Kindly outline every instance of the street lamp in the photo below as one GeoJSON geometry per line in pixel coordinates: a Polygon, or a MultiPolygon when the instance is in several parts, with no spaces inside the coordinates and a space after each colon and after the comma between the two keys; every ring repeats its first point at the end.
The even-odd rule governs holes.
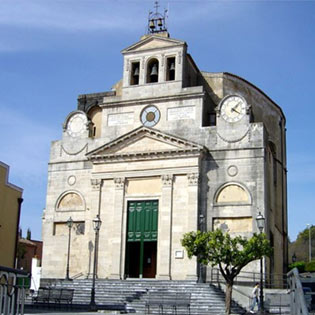
{"type": "Polygon", "coordinates": [[[307,226],[309,230],[309,259],[310,263],[312,259],[311,255],[312,257],[311,248],[311,225],[309,224],[307,224],[307,226]]]}
{"type": "Polygon", "coordinates": [[[292,256],[292,261],[294,264],[297,260],[297,257],[294,251],[294,254],[292,256]]]}
{"type": "Polygon", "coordinates": [[[90,307],[93,311],[94,310],[96,309],[95,296],[95,280],[96,276],[97,258],[98,244],[99,232],[102,222],[100,219],[99,215],[97,214],[95,219],[93,219],[93,226],[95,233],[95,238],[94,255],[93,274],[92,287],[91,292],[91,296],[90,307]]]}
{"type": "Polygon", "coordinates": [[[67,261],[66,276],[66,280],[70,280],[69,273],[69,267],[70,251],[71,234],[71,229],[73,225],[73,221],[71,217],[72,216],[70,216],[66,223],[69,229],[68,244],[68,248],[67,261]]]}
{"type": "MultiPolygon", "coordinates": [[[[260,309],[262,313],[264,309],[263,286],[263,257],[261,257],[260,260],[260,309]]],[[[256,218],[257,225],[260,232],[261,233],[262,233],[265,225],[265,219],[263,215],[262,215],[260,211],[258,215],[256,218]]]]}

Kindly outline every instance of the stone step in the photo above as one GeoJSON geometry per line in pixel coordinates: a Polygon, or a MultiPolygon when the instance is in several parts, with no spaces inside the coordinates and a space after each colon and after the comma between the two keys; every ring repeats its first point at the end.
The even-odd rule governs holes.
{"type": "MultiPolygon", "coordinates": [[[[105,280],[97,279],[95,283],[95,298],[96,304],[102,305],[125,305],[127,312],[134,313],[145,314],[146,310],[146,304],[148,297],[148,291],[155,292],[162,293],[170,299],[176,299],[176,294],[184,293],[186,292],[191,293],[191,301],[190,314],[194,315],[213,314],[217,315],[224,314],[225,306],[225,299],[224,295],[220,290],[205,283],[198,283],[191,281],[170,281],[148,280],[105,280]]],[[[82,305],[89,304],[91,295],[92,279],[77,279],[72,281],[65,281],[59,280],[46,282],[46,286],[51,286],[75,289],[73,303],[82,305]]],[[[163,314],[171,314],[175,311],[169,306],[163,308],[163,314]]],[[[179,308],[176,314],[188,314],[187,308],[179,308]]],[[[151,307],[150,314],[159,314],[159,307],[151,307]]],[[[233,312],[238,313],[244,311],[237,306],[232,309],[233,312]]],[[[45,287],[45,280],[40,284],[45,287]]]]}

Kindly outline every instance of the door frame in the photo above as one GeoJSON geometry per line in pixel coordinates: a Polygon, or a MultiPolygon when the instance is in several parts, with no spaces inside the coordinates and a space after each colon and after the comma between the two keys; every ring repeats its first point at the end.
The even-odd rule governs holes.
{"type": "MultiPolygon", "coordinates": [[[[127,278],[125,273],[126,263],[126,259],[127,237],[127,232],[128,210],[128,202],[132,201],[136,202],[143,201],[158,201],[158,234],[159,236],[160,216],[160,204],[161,194],[158,194],[154,195],[146,195],[138,196],[140,195],[132,196],[125,196],[124,205],[123,217],[123,221],[122,226],[123,224],[122,243],[121,262],[121,279],[125,279],[127,278]]],[[[158,254],[159,242],[159,238],[157,238],[157,243],[156,264],[156,269],[158,269],[158,261],[159,263],[158,254]]]]}

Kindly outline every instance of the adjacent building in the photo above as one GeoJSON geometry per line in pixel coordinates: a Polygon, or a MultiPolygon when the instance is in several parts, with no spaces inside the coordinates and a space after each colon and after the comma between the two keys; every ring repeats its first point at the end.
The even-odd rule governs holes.
{"type": "Polygon", "coordinates": [[[23,200],[22,197],[23,189],[10,183],[8,179],[9,177],[9,166],[4,163],[0,161],[0,266],[15,268],[16,255],[18,236],[21,206],[23,200]]]}
{"type": "MultiPolygon", "coordinates": [[[[229,73],[214,73],[201,71],[187,51],[187,45],[184,41],[171,38],[165,29],[154,30],[150,24],[150,32],[135,43],[122,51],[124,63],[122,77],[109,92],[79,95],[77,108],[65,118],[61,139],[52,143],[48,175],[47,201],[43,219],[43,251],[42,278],[65,278],[68,256],[71,276],[88,277],[92,271],[95,234],[92,221],[98,215],[102,222],[99,235],[97,274],[99,278],[117,279],[134,278],[151,278],[167,280],[197,280],[200,276],[196,260],[188,258],[180,242],[184,233],[199,229],[203,230],[224,229],[234,235],[250,236],[257,231],[256,218],[260,211],[266,219],[265,231],[274,248],[273,256],[265,261],[264,268],[268,275],[285,272],[287,261],[287,202],[285,117],[280,107],[258,88],[246,80],[229,73]],[[70,228],[66,223],[70,216],[74,222],[70,228]]],[[[255,261],[248,270],[259,270],[255,261]]]]}

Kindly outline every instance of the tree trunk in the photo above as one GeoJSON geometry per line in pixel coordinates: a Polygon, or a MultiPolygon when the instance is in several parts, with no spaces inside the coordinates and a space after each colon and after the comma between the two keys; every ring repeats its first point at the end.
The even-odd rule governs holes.
{"type": "Polygon", "coordinates": [[[232,293],[232,290],[233,282],[227,282],[226,284],[226,288],[225,305],[225,310],[226,314],[230,314],[231,312],[232,293]]]}

